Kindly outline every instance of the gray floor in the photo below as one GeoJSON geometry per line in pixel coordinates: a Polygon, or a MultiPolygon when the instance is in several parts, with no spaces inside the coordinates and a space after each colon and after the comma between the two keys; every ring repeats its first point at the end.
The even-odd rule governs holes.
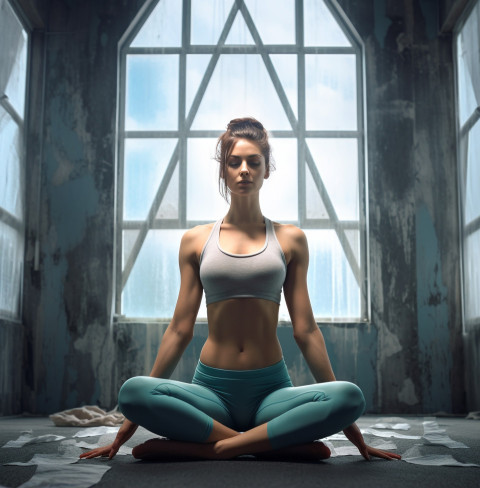
{"type": "MultiPolygon", "coordinates": [[[[359,456],[339,456],[320,462],[261,461],[252,457],[244,457],[230,461],[150,462],[137,461],[130,455],[118,456],[111,461],[99,460],[81,460],[82,463],[107,463],[111,468],[95,487],[144,487],[161,486],[169,488],[190,486],[201,487],[241,487],[250,486],[273,487],[314,486],[347,488],[360,486],[379,487],[405,487],[414,485],[425,487],[480,487],[480,468],[468,467],[426,466],[400,462],[388,462],[380,460],[366,462],[359,456]]],[[[458,461],[480,464],[480,421],[448,417],[436,417],[437,422],[452,440],[463,442],[469,449],[451,449],[443,446],[421,445],[422,454],[449,454],[458,461]]],[[[35,474],[36,467],[3,466],[9,462],[30,460],[35,453],[58,453],[62,445],[58,442],[27,445],[21,448],[0,448],[0,486],[16,487],[27,481],[35,474]]],[[[70,437],[80,429],[76,427],[55,427],[47,417],[9,417],[0,419],[0,446],[19,437],[21,431],[31,429],[34,435],[55,434],[70,437]]],[[[402,416],[413,427],[408,431],[396,431],[402,434],[423,435],[423,417],[402,416]]],[[[396,452],[402,454],[416,444],[423,444],[423,440],[395,439],[396,452]]],[[[132,446],[151,437],[150,433],[142,429],[127,444],[132,446]]],[[[380,417],[364,416],[357,423],[363,428],[376,423],[380,417]]],[[[365,436],[370,442],[380,440],[375,436],[365,436]]],[[[99,437],[83,439],[91,443],[98,441],[99,437]]],[[[336,441],[334,445],[345,445],[344,441],[336,441]]],[[[108,441],[105,436],[100,440],[108,441]]]]}

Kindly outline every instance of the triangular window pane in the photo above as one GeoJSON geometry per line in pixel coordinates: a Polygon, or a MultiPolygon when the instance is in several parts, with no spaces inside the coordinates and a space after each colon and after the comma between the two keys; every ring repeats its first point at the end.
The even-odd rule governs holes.
{"type": "Polygon", "coordinates": [[[270,130],[292,129],[262,59],[259,55],[221,55],[191,128],[203,130],[210,129],[223,130],[231,119],[244,116],[252,116],[258,119],[270,130]],[[227,84],[224,80],[229,80],[227,84]]]}
{"type": "Polygon", "coordinates": [[[140,231],[141,230],[135,229],[125,229],[122,234],[123,234],[122,252],[122,272],[124,269],[126,261],[127,262],[136,240],[140,231]]]}
{"type": "Polygon", "coordinates": [[[298,94],[297,85],[297,55],[287,54],[277,54],[273,55],[269,55],[284,90],[287,96],[288,101],[295,115],[298,116],[297,107],[298,94]]]}
{"type": "Polygon", "coordinates": [[[161,204],[156,215],[156,219],[178,219],[179,186],[179,168],[178,164],[177,164],[161,203],[161,204]]]}
{"type": "Polygon", "coordinates": [[[326,209],[317,187],[313,178],[310,170],[306,164],[306,186],[305,190],[306,196],[306,215],[307,219],[329,219],[328,213],[326,209]]]}
{"type": "Polygon", "coordinates": [[[255,43],[251,35],[247,25],[243,17],[240,12],[238,12],[225,42],[225,44],[230,45],[254,45],[255,43]]]}
{"type": "Polygon", "coordinates": [[[217,43],[233,4],[233,0],[217,1],[219,0],[191,0],[191,44],[214,45],[217,43]]]}
{"type": "Polygon", "coordinates": [[[176,139],[126,139],[125,144],[124,187],[124,220],[145,220],[164,175],[177,141],[176,139]]]}
{"type": "Polygon", "coordinates": [[[198,90],[200,84],[202,80],[209,62],[211,58],[211,54],[195,54],[193,55],[187,55],[187,64],[186,87],[186,115],[188,115],[190,108],[198,90]]]}
{"type": "Polygon", "coordinates": [[[262,190],[260,196],[261,207],[264,212],[270,219],[282,221],[291,221],[296,222],[298,219],[298,171],[297,158],[298,160],[297,140],[292,138],[271,138],[270,140],[275,167],[275,170],[271,172],[269,178],[264,181],[262,190]]]}
{"type": "Polygon", "coordinates": [[[355,230],[346,230],[344,231],[348,241],[350,245],[350,247],[355,257],[357,263],[360,265],[360,239],[359,230],[353,229],[355,230]]]}
{"type": "Polygon", "coordinates": [[[358,221],[359,215],[358,165],[357,139],[352,139],[335,138],[333,139],[308,139],[307,143],[313,157],[314,161],[339,220],[347,220],[358,221]]]}
{"type": "Polygon", "coordinates": [[[175,0],[160,0],[130,45],[132,47],[174,47],[181,46],[182,20],[182,2],[175,0]]]}
{"type": "Polygon", "coordinates": [[[323,0],[304,0],[304,26],[305,46],[316,46],[329,47],[333,46],[344,47],[351,47],[351,44],[335,18],[329,9],[325,4],[323,0]]]}
{"type": "Polygon", "coordinates": [[[187,220],[191,221],[206,220],[214,220],[226,213],[228,207],[225,201],[217,190],[218,186],[218,164],[214,159],[216,139],[202,138],[192,138],[188,140],[187,159],[187,220]]]}
{"type": "Polygon", "coordinates": [[[263,44],[295,44],[295,0],[245,0],[245,3],[261,38],[263,44]]]}

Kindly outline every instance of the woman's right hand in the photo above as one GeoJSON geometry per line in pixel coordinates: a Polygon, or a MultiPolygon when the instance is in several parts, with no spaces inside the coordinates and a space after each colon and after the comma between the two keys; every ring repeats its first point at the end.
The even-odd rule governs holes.
{"type": "Polygon", "coordinates": [[[124,443],[130,439],[137,429],[138,425],[131,422],[126,418],[118,432],[114,442],[106,446],[100,447],[86,452],[81,454],[79,458],[86,459],[94,458],[99,456],[106,457],[112,459],[117,453],[120,448],[124,443]]]}

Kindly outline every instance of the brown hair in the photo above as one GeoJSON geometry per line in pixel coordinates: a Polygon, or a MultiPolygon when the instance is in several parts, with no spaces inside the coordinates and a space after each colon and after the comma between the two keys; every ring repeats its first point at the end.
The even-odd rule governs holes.
{"type": "Polygon", "coordinates": [[[227,161],[231,154],[238,139],[246,139],[252,141],[258,145],[265,160],[266,171],[270,172],[275,169],[273,163],[271,153],[271,148],[269,143],[267,131],[259,121],[250,117],[232,119],[227,126],[227,130],[220,136],[217,142],[215,159],[219,164],[219,190],[224,199],[229,203],[229,190],[224,177],[226,170],[227,161]]]}

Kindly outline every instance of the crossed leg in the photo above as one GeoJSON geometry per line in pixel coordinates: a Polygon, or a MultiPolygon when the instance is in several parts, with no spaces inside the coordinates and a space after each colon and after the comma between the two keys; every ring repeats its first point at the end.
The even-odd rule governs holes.
{"type": "Polygon", "coordinates": [[[279,458],[324,459],[330,456],[330,450],[320,442],[311,441],[342,429],[353,422],[363,411],[363,396],[358,388],[350,383],[338,382],[280,389],[267,396],[258,408],[256,421],[257,426],[243,433],[239,433],[225,424],[231,422],[221,401],[209,390],[198,386],[173,381],[142,377],[130,379],[122,389],[119,396],[120,407],[126,417],[154,432],[177,440],[152,439],[134,448],[133,455],[141,459],[193,458],[198,459],[229,459],[245,454],[259,454],[268,458],[279,458]],[[205,432],[205,423],[210,424],[208,436],[201,438],[198,433],[205,432]],[[225,423],[211,418],[225,419],[225,423]],[[193,434],[193,441],[187,438],[193,434]]]}

